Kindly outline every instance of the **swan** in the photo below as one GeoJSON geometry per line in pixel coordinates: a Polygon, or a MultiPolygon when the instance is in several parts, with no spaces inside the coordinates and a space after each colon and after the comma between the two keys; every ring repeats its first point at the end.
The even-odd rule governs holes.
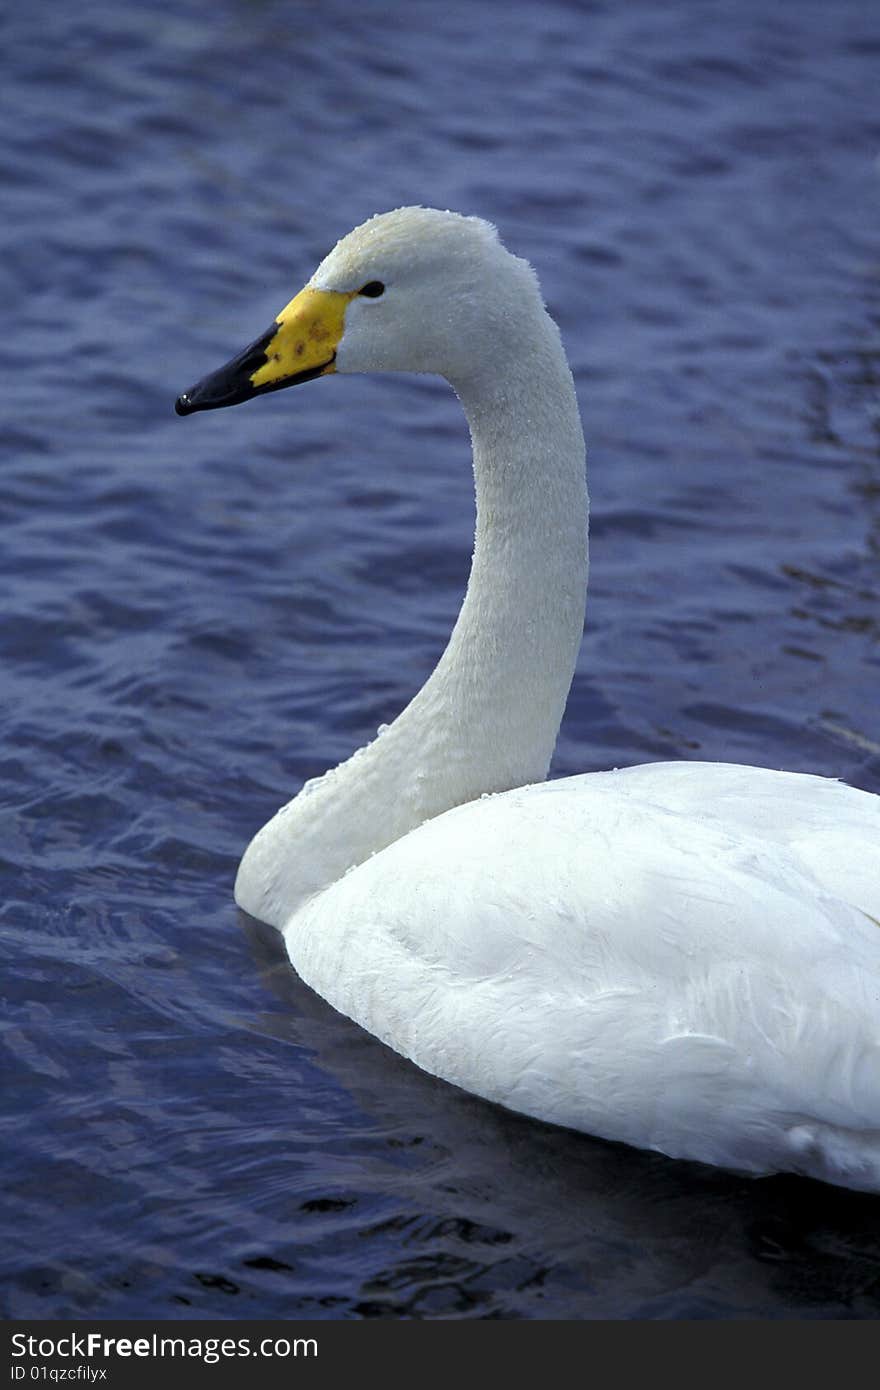
{"type": "Polygon", "coordinates": [[[341,239],[264,335],[177,400],[180,415],[226,406],[334,372],[401,371],[441,374],[458,394],[470,427],[476,495],[475,547],[466,595],[449,641],[432,675],[394,722],[346,761],[310,782],[257,833],[240,862],[234,896],[244,911],[282,930],[292,967],[330,1004],[428,1072],[514,1111],[616,1141],[753,1175],[790,1171],[861,1191],[880,1192],[880,798],[824,777],[729,764],[672,761],[545,781],[579,649],[585,611],[588,506],[583,435],[571,372],[530,264],[507,251],[491,223],[451,212],[410,206],[375,216],[341,239]]]}

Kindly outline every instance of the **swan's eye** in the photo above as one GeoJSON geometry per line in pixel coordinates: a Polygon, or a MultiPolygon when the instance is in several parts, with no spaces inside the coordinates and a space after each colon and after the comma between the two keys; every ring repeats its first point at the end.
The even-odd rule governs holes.
{"type": "Polygon", "coordinates": [[[379,298],[385,291],[385,286],[382,282],[376,281],[372,281],[364,285],[359,292],[360,295],[371,298],[379,298]]]}

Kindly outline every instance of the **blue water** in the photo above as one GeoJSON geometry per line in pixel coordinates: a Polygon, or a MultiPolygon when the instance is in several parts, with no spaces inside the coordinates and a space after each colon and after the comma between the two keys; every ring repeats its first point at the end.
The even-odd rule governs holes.
{"type": "Polygon", "coordinates": [[[880,16],[872,0],[491,4],[193,0],[11,7],[3,20],[2,291],[2,662],[3,1240],[0,1277],[5,1312],[18,1317],[876,1317],[880,1311],[880,1203],[797,1179],[748,1180],[623,1149],[512,1116],[420,1074],[313,996],[288,969],[276,936],[235,912],[230,884],[247,839],[304,780],[343,757],[401,709],[439,656],[466,583],[473,514],[466,430],[451,392],[431,379],[335,377],[226,412],[177,420],[174,396],[263,330],[338,237],[371,213],[413,201],[486,215],[536,267],[572,358],[587,431],[595,522],[587,632],[553,771],[557,774],[665,758],[727,759],[822,772],[880,792],[880,107],[880,16]]]}

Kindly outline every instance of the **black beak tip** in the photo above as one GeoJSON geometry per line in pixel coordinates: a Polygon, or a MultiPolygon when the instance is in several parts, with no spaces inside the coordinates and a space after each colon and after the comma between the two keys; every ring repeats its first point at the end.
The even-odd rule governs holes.
{"type": "Polygon", "coordinates": [[[195,408],[191,402],[190,396],[186,393],[182,393],[176,400],[174,409],[177,415],[184,416],[194,412],[195,408]]]}

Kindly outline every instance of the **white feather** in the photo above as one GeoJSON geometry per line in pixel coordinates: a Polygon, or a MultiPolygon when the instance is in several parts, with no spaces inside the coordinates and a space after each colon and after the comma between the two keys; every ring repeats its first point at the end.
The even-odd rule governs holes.
{"type": "Polygon", "coordinates": [[[635,1145],[754,1173],[791,1170],[863,1190],[880,1191],[880,799],[823,778],[723,764],[667,763],[544,782],[581,638],[587,563],[583,440],[569,368],[529,267],[506,252],[487,223],[424,209],[406,209],[371,220],[340,243],[313,277],[312,286],[347,292],[372,279],[388,284],[383,298],[350,304],[337,360],[339,371],[414,369],[445,374],[461,398],[473,435],[478,527],[468,592],[447,649],[424,688],[382,736],[308,787],[264,827],[245,854],[235,891],[242,907],[283,929],[292,965],[326,1000],[426,1070],[517,1111],[635,1145]]]}

